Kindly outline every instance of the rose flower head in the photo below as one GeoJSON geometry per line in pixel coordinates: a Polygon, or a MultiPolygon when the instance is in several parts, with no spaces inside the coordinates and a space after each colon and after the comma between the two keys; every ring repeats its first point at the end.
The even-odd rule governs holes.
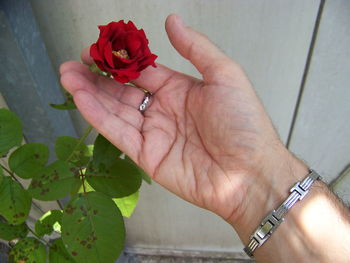
{"type": "Polygon", "coordinates": [[[141,71],[150,65],[156,67],[154,62],[157,57],[155,54],[152,54],[148,46],[148,40],[143,30],[143,29],[138,30],[131,20],[126,24],[122,19],[118,22],[111,22],[106,25],[99,26],[100,34],[97,42],[91,45],[90,50],[90,55],[101,70],[105,72],[109,72],[115,80],[122,83],[126,83],[139,77],[141,71]]]}

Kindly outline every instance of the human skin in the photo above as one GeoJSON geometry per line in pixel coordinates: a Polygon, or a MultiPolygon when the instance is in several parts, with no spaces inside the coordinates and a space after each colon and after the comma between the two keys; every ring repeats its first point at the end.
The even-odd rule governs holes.
{"type": "MultiPolygon", "coordinates": [[[[172,70],[160,64],[155,68],[148,67],[134,83],[138,87],[148,90],[154,94],[151,106],[142,114],[137,110],[145,93],[136,88],[118,83],[111,79],[91,72],[85,64],[89,65],[93,63],[87,48],[82,53],[83,64],[72,60],[61,65],[61,83],[73,96],[78,109],[87,121],[100,133],[123,151],[148,173],[153,180],[180,197],[198,206],[209,210],[220,216],[235,228],[243,243],[247,245],[250,235],[269,212],[280,205],[288,196],[289,189],[298,181],[304,180],[308,173],[307,166],[291,154],[281,142],[268,116],[244,72],[240,66],[223,53],[205,36],[186,26],[177,15],[170,15],[166,22],[166,30],[171,43],[181,56],[190,61],[202,75],[202,80],[172,70]]],[[[264,245],[256,250],[255,256],[258,262],[329,262],[327,256],[322,257],[323,250],[318,238],[328,238],[327,231],[322,231],[322,236],[309,231],[308,224],[304,222],[305,214],[311,218],[325,212],[315,208],[318,200],[323,200],[329,216],[328,220],[336,220],[341,234],[332,240],[344,243],[340,238],[350,233],[347,211],[331,195],[324,184],[317,182],[305,199],[295,205],[287,216],[285,221],[264,245]]],[[[331,258],[335,262],[345,262],[346,254],[337,251],[331,258]],[[339,261],[334,260],[337,255],[339,261]]],[[[329,223],[320,220],[324,230],[329,223]]],[[[349,238],[345,239],[345,245],[350,248],[349,238]]],[[[309,226],[314,229],[315,223],[309,226]]]]}

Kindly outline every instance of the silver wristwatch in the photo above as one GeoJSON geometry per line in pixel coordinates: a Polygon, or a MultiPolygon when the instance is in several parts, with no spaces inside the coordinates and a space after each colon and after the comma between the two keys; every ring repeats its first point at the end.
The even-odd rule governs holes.
{"type": "Polygon", "coordinates": [[[274,210],[267,215],[256,230],[250,237],[250,241],[248,245],[244,249],[248,256],[253,257],[254,250],[259,247],[267,240],[280,224],[284,220],[284,216],[291,207],[298,201],[303,199],[309,191],[309,189],[315,180],[320,179],[320,175],[316,172],[314,170],[310,170],[310,172],[306,178],[301,182],[296,183],[290,190],[291,193],[287,199],[275,210],[274,210]]]}

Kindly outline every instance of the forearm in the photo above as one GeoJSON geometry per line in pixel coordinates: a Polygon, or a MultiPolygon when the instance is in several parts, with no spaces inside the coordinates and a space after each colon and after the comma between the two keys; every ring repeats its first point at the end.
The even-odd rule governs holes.
{"type": "MultiPolygon", "coordinates": [[[[330,192],[325,184],[317,180],[312,186],[310,191],[304,199],[296,203],[287,213],[284,221],[264,244],[255,251],[254,255],[258,262],[349,262],[350,258],[350,234],[349,213],[346,207],[330,192]]],[[[276,208],[288,197],[290,188],[298,181],[302,181],[308,173],[308,168],[301,162],[285,151],[280,159],[274,160],[273,164],[263,172],[267,173],[274,179],[271,181],[263,180],[259,181],[249,189],[245,203],[242,207],[245,207],[245,211],[241,211],[240,217],[232,218],[229,221],[234,227],[245,245],[249,243],[249,237],[255,230],[266,215],[271,211],[276,208]]]]}

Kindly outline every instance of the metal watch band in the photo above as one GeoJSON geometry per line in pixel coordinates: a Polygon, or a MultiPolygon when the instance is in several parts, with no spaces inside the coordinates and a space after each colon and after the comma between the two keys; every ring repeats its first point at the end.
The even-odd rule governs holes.
{"type": "Polygon", "coordinates": [[[315,171],[310,169],[309,173],[305,179],[301,182],[297,182],[290,190],[291,194],[289,196],[279,207],[268,214],[263,220],[255,231],[250,237],[250,241],[248,245],[244,249],[247,255],[252,258],[254,251],[264,243],[284,220],[284,216],[291,207],[298,201],[303,199],[308,193],[310,188],[314,181],[321,178],[319,174],[315,171]]]}

